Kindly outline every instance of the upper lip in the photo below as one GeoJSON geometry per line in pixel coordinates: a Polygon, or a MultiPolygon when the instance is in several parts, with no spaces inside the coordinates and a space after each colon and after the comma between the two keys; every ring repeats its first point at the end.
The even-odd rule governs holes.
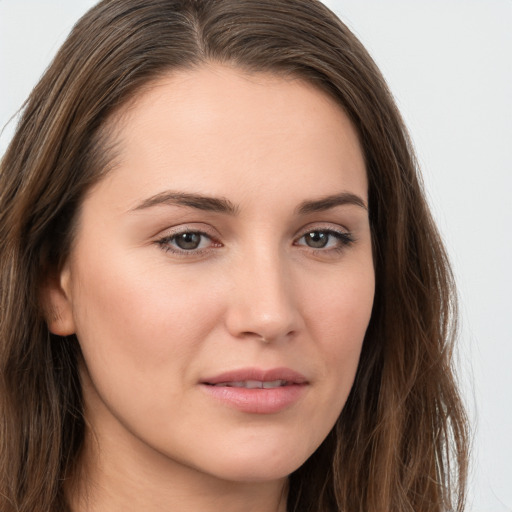
{"type": "Polygon", "coordinates": [[[309,382],[306,377],[297,371],[283,367],[278,368],[267,369],[251,368],[243,368],[224,372],[201,380],[201,383],[213,385],[230,382],[254,381],[269,382],[280,380],[285,381],[290,384],[305,384],[309,382]]]}

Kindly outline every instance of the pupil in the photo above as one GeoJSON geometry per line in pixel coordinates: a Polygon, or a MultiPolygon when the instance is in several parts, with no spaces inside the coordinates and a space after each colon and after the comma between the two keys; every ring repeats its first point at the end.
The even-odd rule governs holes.
{"type": "Polygon", "coordinates": [[[310,247],[317,248],[322,248],[326,246],[328,241],[328,236],[326,233],[315,231],[317,232],[312,232],[308,233],[305,237],[306,238],[306,242],[310,247]]]}
{"type": "Polygon", "coordinates": [[[180,248],[185,250],[189,250],[196,249],[200,244],[201,239],[201,235],[197,233],[182,233],[176,237],[176,245],[180,248]]]}

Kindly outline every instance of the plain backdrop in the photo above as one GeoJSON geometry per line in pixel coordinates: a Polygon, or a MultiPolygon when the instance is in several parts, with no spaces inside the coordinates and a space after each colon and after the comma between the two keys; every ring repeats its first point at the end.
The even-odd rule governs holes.
{"type": "MultiPolygon", "coordinates": [[[[512,312],[512,198],[512,0],[326,0],[326,4],[334,10],[362,40],[385,75],[411,132],[422,168],[430,202],[451,256],[459,288],[461,307],[461,324],[459,362],[461,383],[473,425],[474,445],[468,512],[512,512],[512,330],[510,323],[512,312]]],[[[6,125],[25,99],[75,22],[95,2],[91,0],[0,0],[0,127],[6,125]]],[[[0,156],[4,152],[14,130],[15,119],[6,126],[0,138],[0,156]]]]}

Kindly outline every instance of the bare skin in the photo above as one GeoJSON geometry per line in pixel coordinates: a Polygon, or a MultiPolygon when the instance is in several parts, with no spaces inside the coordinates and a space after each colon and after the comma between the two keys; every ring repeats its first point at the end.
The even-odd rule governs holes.
{"type": "Polygon", "coordinates": [[[61,335],[77,334],[84,357],[82,376],[88,432],[80,473],[82,485],[69,491],[75,512],[185,511],[285,512],[287,479],[321,444],[339,416],[352,385],[373,303],[374,275],[367,205],[367,180],[362,152],[354,129],[341,108],[329,97],[302,81],[261,74],[248,75],[226,66],[213,65],[169,75],[141,93],[135,102],[120,113],[115,124],[119,152],[114,169],[85,197],[75,242],[69,261],[47,290],[57,315],[50,322],[50,330],[61,335]],[[263,383],[276,389],[246,389],[263,383]]]}

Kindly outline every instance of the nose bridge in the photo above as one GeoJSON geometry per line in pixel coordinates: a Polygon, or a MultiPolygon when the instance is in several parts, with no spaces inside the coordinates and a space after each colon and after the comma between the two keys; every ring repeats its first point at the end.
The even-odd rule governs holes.
{"type": "Polygon", "coordinates": [[[299,328],[299,315],[293,295],[290,269],[286,257],[277,245],[265,244],[252,251],[240,255],[240,259],[233,273],[233,290],[230,310],[228,314],[228,327],[232,334],[238,337],[255,336],[270,341],[289,336],[299,328]]]}

